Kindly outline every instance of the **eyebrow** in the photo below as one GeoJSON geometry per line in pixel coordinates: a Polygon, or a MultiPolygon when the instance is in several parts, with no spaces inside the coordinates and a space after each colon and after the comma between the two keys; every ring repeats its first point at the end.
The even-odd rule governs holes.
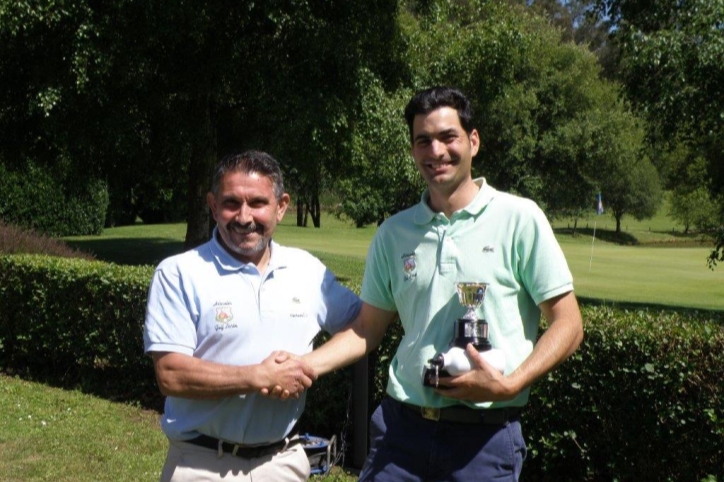
{"type": "MultiPolygon", "coordinates": [[[[437,132],[434,137],[444,137],[451,135],[459,135],[459,131],[454,128],[450,128],[437,132]]],[[[433,137],[429,134],[425,133],[422,133],[415,136],[414,141],[423,140],[427,140],[433,137]]]]}

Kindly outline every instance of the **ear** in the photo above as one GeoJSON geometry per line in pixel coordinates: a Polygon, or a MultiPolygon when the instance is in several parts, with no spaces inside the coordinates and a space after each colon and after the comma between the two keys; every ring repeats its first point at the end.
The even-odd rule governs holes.
{"type": "Polygon", "coordinates": [[[288,193],[284,193],[278,203],[276,221],[281,222],[290,203],[291,199],[288,193]]]}
{"type": "Polygon", "coordinates": [[[206,197],[206,201],[209,208],[211,212],[212,216],[215,221],[217,220],[217,210],[218,208],[214,194],[212,192],[208,192],[206,197]]]}
{"type": "Polygon", "coordinates": [[[480,145],[480,140],[478,132],[476,129],[473,129],[469,135],[471,147],[471,153],[472,157],[476,157],[475,156],[478,152],[480,145]]]}

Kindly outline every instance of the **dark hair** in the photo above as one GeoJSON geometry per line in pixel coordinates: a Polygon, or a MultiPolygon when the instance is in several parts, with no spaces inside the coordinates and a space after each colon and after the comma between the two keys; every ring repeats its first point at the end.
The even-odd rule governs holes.
{"type": "Polygon", "coordinates": [[[233,154],[224,157],[217,166],[212,177],[211,191],[214,195],[218,195],[222,179],[228,174],[234,172],[239,172],[247,174],[256,173],[269,178],[272,181],[273,191],[278,202],[284,193],[284,189],[282,173],[278,162],[270,155],[261,151],[249,150],[241,153],[233,154]]]}
{"type": "Polygon", "coordinates": [[[425,115],[441,107],[450,107],[456,109],[462,127],[469,135],[474,128],[472,123],[473,111],[472,105],[465,95],[457,89],[445,86],[437,86],[424,90],[418,91],[409,102],[406,107],[404,113],[408,126],[411,140],[413,140],[413,124],[415,116],[422,114],[425,115]]]}

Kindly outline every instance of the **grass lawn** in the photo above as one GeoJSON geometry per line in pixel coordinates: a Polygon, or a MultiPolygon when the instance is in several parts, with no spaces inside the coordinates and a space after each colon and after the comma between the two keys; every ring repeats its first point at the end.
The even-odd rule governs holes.
{"type": "MultiPolygon", "coordinates": [[[[579,297],[607,302],[634,303],[715,310],[724,310],[724,265],[710,271],[705,260],[711,249],[711,244],[702,244],[700,235],[683,235],[681,227],[667,217],[663,211],[652,219],[640,222],[625,217],[622,223],[623,234],[616,236],[614,219],[604,214],[579,221],[575,237],[572,231],[573,221],[561,220],[553,224],[574,276],[575,291],[579,297]],[[594,224],[596,228],[595,241],[593,237],[594,224]]],[[[319,257],[343,281],[359,281],[363,272],[365,254],[377,227],[371,226],[359,229],[330,215],[323,215],[321,229],[296,227],[294,216],[288,215],[279,227],[275,237],[280,243],[307,249],[319,257]]],[[[95,253],[99,259],[125,264],[156,264],[165,257],[183,251],[185,224],[167,225],[139,225],[108,229],[101,237],[72,237],[65,240],[73,247],[95,253]]]]}
{"type": "Polygon", "coordinates": [[[128,405],[115,403],[78,392],[63,390],[0,375],[0,482],[34,481],[81,482],[158,480],[165,455],[166,441],[158,426],[158,414],[128,405]]]}
{"type": "MultiPolygon", "coordinates": [[[[7,376],[0,374],[0,482],[103,482],[158,482],[167,449],[167,442],[159,427],[157,413],[126,404],[116,403],[76,391],[64,390],[7,376]]],[[[350,482],[357,479],[350,473],[334,467],[331,475],[323,478],[330,482],[350,482]]]]}

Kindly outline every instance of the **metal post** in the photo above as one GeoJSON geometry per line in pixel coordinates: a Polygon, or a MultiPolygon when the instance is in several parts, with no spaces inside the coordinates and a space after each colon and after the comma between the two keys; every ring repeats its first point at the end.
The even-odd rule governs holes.
{"type": "Polygon", "coordinates": [[[352,410],[353,434],[353,467],[358,468],[362,467],[367,456],[368,432],[369,410],[369,361],[367,355],[353,365],[352,410]]]}

